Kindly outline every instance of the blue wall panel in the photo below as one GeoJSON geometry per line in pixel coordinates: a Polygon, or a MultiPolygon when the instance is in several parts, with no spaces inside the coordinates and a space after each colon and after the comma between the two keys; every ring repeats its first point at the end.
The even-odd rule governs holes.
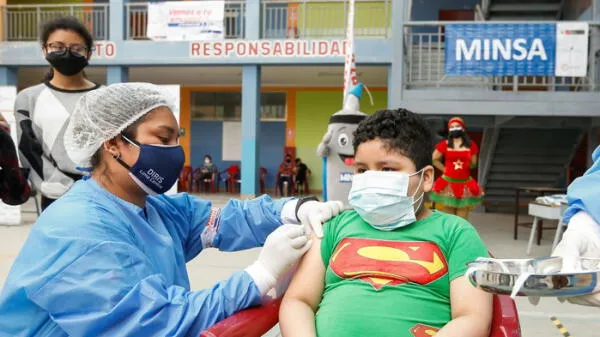
{"type": "MultiPolygon", "coordinates": [[[[202,165],[205,154],[210,154],[218,168],[221,171],[234,164],[240,165],[240,161],[222,161],[222,145],[223,129],[221,121],[192,121],[191,134],[191,158],[190,162],[194,169],[202,165]]],[[[283,158],[283,151],[285,144],[285,122],[261,122],[259,139],[260,153],[260,166],[267,168],[267,177],[266,182],[267,188],[273,188],[275,184],[275,176],[278,168],[283,158]]]]}

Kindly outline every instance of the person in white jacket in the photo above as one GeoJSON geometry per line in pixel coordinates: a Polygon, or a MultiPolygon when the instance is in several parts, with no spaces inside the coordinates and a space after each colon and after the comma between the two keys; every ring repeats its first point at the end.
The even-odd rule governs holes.
{"type": "MultiPolygon", "coordinates": [[[[558,256],[563,258],[563,272],[578,271],[578,257],[587,257],[600,258],[600,146],[592,153],[593,165],[583,175],[575,180],[568,188],[567,195],[569,206],[564,216],[564,222],[568,224],[568,228],[564,234],[562,239],[553,252],[552,256],[558,256]]],[[[589,295],[571,297],[567,298],[570,303],[584,305],[600,307],[600,291],[589,295]]]]}

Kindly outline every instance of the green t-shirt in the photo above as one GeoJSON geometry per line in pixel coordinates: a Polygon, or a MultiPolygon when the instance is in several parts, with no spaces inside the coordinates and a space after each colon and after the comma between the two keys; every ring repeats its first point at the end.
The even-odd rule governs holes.
{"type": "Polygon", "coordinates": [[[463,275],[467,268],[466,264],[482,256],[488,257],[487,250],[476,230],[465,220],[456,216],[437,212],[408,226],[387,232],[374,229],[354,211],[347,211],[332,220],[324,228],[325,232],[321,245],[321,255],[326,268],[324,293],[316,317],[317,336],[362,336],[429,337],[451,320],[450,299],[450,281],[463,275]]]}

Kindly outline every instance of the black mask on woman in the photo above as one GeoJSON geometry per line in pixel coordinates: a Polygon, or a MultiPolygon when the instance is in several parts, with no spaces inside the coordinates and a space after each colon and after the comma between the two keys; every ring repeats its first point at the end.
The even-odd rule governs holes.
{"type": "Polygon", "coordinates": [[[452,138],[459,138],[463,136],[464,132],[463,130],[453,130],[449,132],[449,136],[452,138]]]}
{"type": "Polygon", "coordinates": [[[54,68],[63,75],[68,76],[72,76],[80,72],[88,65],[88,61],[86,57],[82,55],[75,53],[68,49],[63,52],[52,52],[47,54],[46,59],[50,64],[54,68]]]}

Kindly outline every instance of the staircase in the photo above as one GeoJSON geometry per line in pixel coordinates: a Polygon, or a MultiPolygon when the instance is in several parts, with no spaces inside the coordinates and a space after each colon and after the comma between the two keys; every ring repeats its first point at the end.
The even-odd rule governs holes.
{"type": "Polygon", "coordinates": [[[491,21],[555,21],[561,19],[563,11],[563,0],[491,0],[482,2],[486,3],[483,7],[486,20],[491,21]]]}
{"type": "MultiPolygon", "coordinates": [[[[535,187],[565,187],[565,177],[566,169],[571,161],[582,139],[584,132],[578,129],[525,129],[505,128],[500,131],[485,185],[486,194],[484,200],[486,212],[510,213],[514,212],[515,192],[514,188],[518,186],[535,187]]],[[[523,203],[533,199],[533,195],[522,194],[520,198],[523,203]]]]}

